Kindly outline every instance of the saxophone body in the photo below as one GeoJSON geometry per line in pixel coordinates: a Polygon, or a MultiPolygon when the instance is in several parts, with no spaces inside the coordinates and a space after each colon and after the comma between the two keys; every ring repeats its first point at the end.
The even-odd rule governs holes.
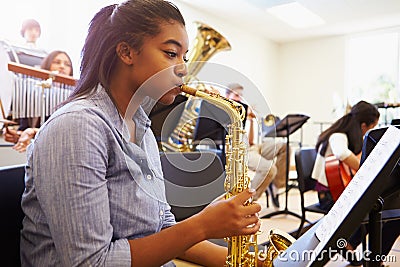
{"type": "MultiPolygon", "coordinates": [[[[214,93],[207,93],[182,85],[181,87],[182,91],[190,95],[199,97],[224,110],[230,116],[231,123],[228,127],[228,133],[225,138],[226,167],[225,165],[226,176],[224,184],[225,194],[226,199],[236,195],[250,187],[250,178],[248,177],[247,154],[247,146],[244,141],[245,132],[242,124],[245,114],[245,109],[241,104],[214,93]]],[[[256,234],[246,236],[236,236],[224,238],[228,245],[228,255],[226,261],[226,266],[231,267],[248,267],[257,266],[257,259],[258,251],[256,234]]],[[[251,199],[244,204],[251,205],[251,199]]]]}
{"type": "MultiPolygon", "coordinates": [[[[207,93],[203,91],[197,90],[186,85],[182,85],[181,90],[188,95],[195,96],[210,102],[225,111],[231,119],[231,123],[228,127],[228,133],[225,138],[225,143],[226,163],[225,170],[226,176],[224,184],[225,195],[225,199],[231,198],[250,187],[250,179],[248,175],[247,152],[247,145],[244,141],[245,133],[242,122],[246,113],[245,108],[240,104],[232,100],[226,98],[216,93],[207,93]]],[[[278,229],[271,229],[269,235],[269,244],[264,251],[258,251],[257,234],[251,235],[234,236],[225,238],[228,248],[228,254],[226,260],[226,267],[255,267],[259,265],[257,261],[262,261],[262,267],[273,267],[273,260],[277,258],[280,253],[288,248],[295,240],[292,236],[278,229]]],[[[252,205],[252,200],[250,199],[243,205],[252,205]]]]}

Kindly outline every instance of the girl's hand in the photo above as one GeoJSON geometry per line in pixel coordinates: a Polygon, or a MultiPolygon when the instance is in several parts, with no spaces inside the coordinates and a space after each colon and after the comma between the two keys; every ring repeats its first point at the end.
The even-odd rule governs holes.
{"type": "Polygon", "coordinates": [[[254,189],[248,189],[228,199],[221,199],[211,203],[202,211],[194,216],[199,222],[204,231],[205,239],[216,238],[222,238],[230,236],[245,235],[249,235],[257,233],[261,224],[258,215],[261,209],[261,206],[255,202],[250,205],[244,205],[255,193],[254,189]]]}

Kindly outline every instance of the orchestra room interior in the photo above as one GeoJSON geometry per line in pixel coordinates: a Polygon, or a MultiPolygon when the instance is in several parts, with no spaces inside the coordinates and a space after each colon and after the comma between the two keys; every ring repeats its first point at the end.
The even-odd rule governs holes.
{"type": "MultiPolygon", "coordinates": [[[[277,142],[283,142],[292,152],[287,156],[286,185],[277,190],[276,199],[272,196],[270,187],[257,201],[262,207],[260,214],[262,224],[257,243],[261,247],[270,245],[269,234],[272,229],[279,229],[298,239],[309,231],[316,231],[316,224],[322,222],[327,213],[307,212],[303,215],[304,207],[318,203],[318,196],[314,188],[303,189],[297,156],[299,150],[315,148],[318,136],[338,119],[347,113],[351,107],[362,100],[375,104],[380,113],[379,122],[372,131],[398,124],[400,117],[400,0],[238,0],[171,0],[181,11],[185,20],[190,43],[189,53],[204,50],[202,46],[212,46],[204,40],[219,41],[225,44],[213,50],[205,60],[201,55],[194,59],[202,62],[193,80],[224,95],[230,83],[243,85],[242,105],[255,114],[255,142],[260,143],[266,138],[272,138],[277,142]],[[203,44],[196,38],[203,38],[203,44]]],[[[99,8],[122,0],[80,1],[76,0],[59,2],[44,0],[24,1],[5,1],[0,20],[3,26],[0,30],[0,98],[1,102],[0,125],[0,171],[9,167],[25,165],[28,152],[15,150],[18,141],[8,143],[4,138],[6,129],[18,129],[20,119],[30,110],[44,122],[68,95],[57,96],[58,102],[46,102],[51,108],[44,108],[43,97],[50,95],[55,78],[50,76],[50,87],[45,86],[47,78],[39,75],[32,81],[25,83],[39,92],[32,98],[22,96],[29,93],[29,87],[19,88],[26,80],[26,69],[37,68],[40,64],[32,64],[31,60],[42,59],[38,50],[45,51],[62,50],[69,54],[74,72],[68,81],[78,82],[82,48],[91,18],[99,8]],[[20,31],[22,21],[31,17],[41,23],[41,33],[36,47],[25,47],[20,31]],[[17,63],[27,67],[9,69],[11,64],[17,63]]],[[[207,121],[201,121],[201,112],[194,114],[191,120],[194,124],[189,135],[198,136],[189,142],[186,152],[191,153],[211,152],[221,163],[222,168],[226,167],[225,126],[229,124],[224,121],[222,129],[207,121]]],[[[188,109],[184,104],[192,99],[187,96],[168,109],[155,110],[151,118],[154,135],[159,143],[160,154],[183,152],[179,147],[169,143],[182,116],[188,109]]],[[[400,266],[400,236],[385,260],[384,266],[400,266]]],[[[327,261],[324,266],[337,267],[351,266],[343,257],[336,257],[327,261]]],[[[397,177],[397,207],[392,210],[398,214],[390,220],[400,220],[400,177],[397,177]]],[[[175,260],[177,267],[198,266],[181,260],[175,260]]],[[[251,129],[246,119],[242,117],[246,134],[251,129]]],[[[250,179],[256,174],[256,170],[247,170],[250,179]]],[[[360,253],[365,249],[361,244],[357,249],[360,253]]],[[[7,198],[0,195],[1,202],[7,202],[7,198]]],[[[179,171],[170,175],[186,175],[179,171]]],[[[367,246],[370,239],[368,234],[365,240],[367,246]]],[[[2,176],[0,181],[5,181],[8,177],[2,176]]],[[[201,110],[207,105],[202,101],[201,110]]],[[[223,240],[215,240],[223,245],[223,240]]]]}

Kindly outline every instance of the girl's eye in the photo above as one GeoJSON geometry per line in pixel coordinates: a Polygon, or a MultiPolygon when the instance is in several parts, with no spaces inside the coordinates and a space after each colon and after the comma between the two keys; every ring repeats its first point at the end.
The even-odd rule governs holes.
{"type": "Polygon", "coordinates": [[[169,57],[174,58],[177,56],[177,53],[168,51],[165,51],[165,52],[169,57]]]}
{"type": "Polygon", "coordinates": [[[183,57],[183,61],[186,63],[188,63],[189,60],[187,59],[186,55],[183,57]]]}

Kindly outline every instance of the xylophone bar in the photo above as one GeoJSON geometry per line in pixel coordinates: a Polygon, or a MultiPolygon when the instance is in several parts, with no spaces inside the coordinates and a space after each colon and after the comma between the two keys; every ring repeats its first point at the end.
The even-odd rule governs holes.
{"type": "Polygon", "coordinates": [[[46,80],[51,77],[53,77],[53,81],[56,82],[67,85],[74,86],[76,85],[76,80],[73,78],[69,76],[60,74],[55,74],[49,71],[32,67],[27,65],[12,62],[8,62],[8,70],[16,73],[25,74],[25,75],[38,78],[42,80],[46,80]]]}
{"type": "Polygon", "coordinates": [[[21,64],[13,63],[8,63],[8,69],[16,74],[14,78],[14,84],[12,100],[12,115],[13,119],[24,118],[40,117],[44,115],[49,116],[53,113],[59,104],[66,100],[74,88],[77,81],[70,76],[55,74],[46,70],[38,69],[21,64]],[[53,82],[52,81],[50,88],[42,87],[42,83],[51,77],[53,82]]]}

